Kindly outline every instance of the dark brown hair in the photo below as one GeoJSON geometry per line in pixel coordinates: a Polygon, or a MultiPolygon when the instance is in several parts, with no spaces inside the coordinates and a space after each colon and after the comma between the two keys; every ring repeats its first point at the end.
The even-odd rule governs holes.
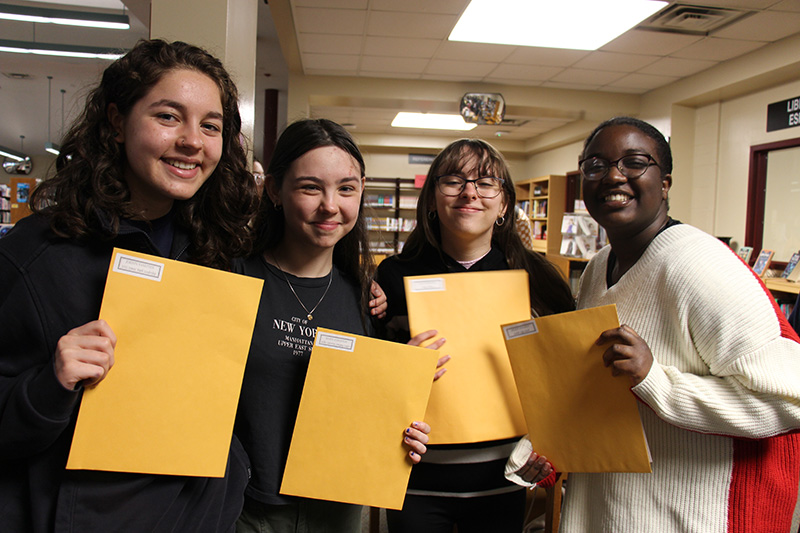
{"type": "Polygon", "coordinates": [[[575,305],[570,289],[556,268],[538,253],[525,248],[516,229],[514,208],[516,200],[516,192],[505,158],[493,147],[484,141],[476,139],[461,139],[452,143],[439,153],[432,163],[421,191],[416,213],[417,225],[408,238],[401,254],[401,259],[410,259],[418,257],[428,245],[442,253],[440,225],[438,217],[429,216],[435,207],[436,177],[451,174],[465,174],[469,169],[464,168],[465,162],[473,158],[477,161],[477,168],[481,176],[494,176],[504,180],[502,195],[508,207],[502,223],[493,227],[492,244],[503,253],[510,269],[524,269],[529,273],[531,305],[538,315],[543,315],[572,310],[575,305]]]}
{"type": "MultiPolygon", "coordinates": [[[[282,186],[284,178],[292,163],[308,152],[319,147],[331,146],[339,148],[351,156],[358,163],[361,177],[365,177],[365,165],[363,157],[353,138],[343,126],[326,119],[303,119],[288,125],[278,139],[266,172],[271,178],[279,190],[282,186]]],[[[369,250],[368,233],[364,212],[364,195],[362,194],[356,223],[353,229],[334,246],[333,264],[361,288],[361,299],[362,321],[366,322],[366,311],[370,297],[370,288],[374,266],[374,260],[369,250]]],[[[261,208],[256,218],[255,227],[256,238],[255,251],[260,253],[273,248],[279,244],[285,233],[285,217],[282,209],[277,209],[269,199],[265,186],[262,198],[261,208]]]]}
{"type": "Polygon", "coordinates": [[[107,239],[117,235],[121,218],[135,218],[138,214],[131,208],[129,188],[124,178],[126,159],[125,148],[114,139],[115,132],[108,118],[108,106],[114,103],[124,117],[138,101],[169,72],[181,69],[193,70],[206,75],[218,85],[223,112],[223,142],[221,158],[213,173],[192,198],[176,202],[176,223],[186,228],[190,235],[189,256],[194,263],[229,269],[231,258],[247,255],[253,247],[248,225],[257,208],[257,196],[254,182],[246,167],[245,148],[242,144],[237,89],[220,61],[202,49],[182,42],[168,42],[161,40],[143,40],[104,71],[100,84],[89,93],[84,110],[63,138],[61,152],[57,159],[55,176],[43,182],[33,193],[31,203],[33,210],[48,217],[56,235],[68,238],[98,237],[107,239]],[[99,218],[106,217],[110,223],[110,232],[99,218]]]}

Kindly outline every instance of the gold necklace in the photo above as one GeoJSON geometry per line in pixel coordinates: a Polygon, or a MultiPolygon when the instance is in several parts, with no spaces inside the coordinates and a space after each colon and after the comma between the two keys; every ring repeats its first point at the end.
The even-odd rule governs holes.
{"type": "Polygon", "coordinates": [[[313,319],[313,313],[322,302],[331,286],[333,269],[331,266],[331,269],[327,286],[322,296],[314,307],[310,310],[304,305],[288,278],[288,277],[277,260],[276,256],[272,253],[272,258],[279,270],[281,272],[291,291],[301,306],[307,314],[307,318],[309,321],[313,319]]]}

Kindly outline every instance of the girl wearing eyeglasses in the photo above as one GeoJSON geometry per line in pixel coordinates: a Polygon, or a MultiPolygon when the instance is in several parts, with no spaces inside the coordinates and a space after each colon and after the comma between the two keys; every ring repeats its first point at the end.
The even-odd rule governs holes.
{"type": "Polygon", "coordinates": [[[607,347],[602,360],[612,374],[630,378],[652,457],[652,473],[570,474],[562,513],[561,532],[615,531],[620,533],[650,531],[755,532],[798,531],[797,516],[793,521],[800,471],[800,342],[756,275],[720,240],[668,216],[668,194],[672,184],[672,160],[669,144],[656,128],[635,118],[619,117],[601,124],[587,139],[580,164],[586,206],[593,218],[606,229],[610,243],[588,263],[581,281],[578,308],[616,304],[622,326],[602,333],[596,343],[607,347]]]}
{"type": "MultiPolygon", "coordinates": [[[[449,145],[433,161],[421,191],[417,211],[417,227],[410,235],[401,254],[385,259],[379,267],[377,278],[388,299],[387,315],[384,320],[385,336],[398,341],[407,341],[409,336],[408,315],[402,277],[428,274],[515,269],[526,269],[530,275],[530,295],[533,315],[543,315],[572,310],[574,303],[570,290],[556,269],[540,255],[525,248],[516,231],[514,221],[515,189],[506,163],[501,154],[485,141],[463,138],[449,145]]],[[[525,501],[525,491],[504,479],[505,461],[518,438],[488,442],[439,446],[432,445],[423,460],[413,468],[403,511],[387,511],[390,532],[451,532],[456,524],[460,533],[479,532],[520,532],[523,526],[525,501]]],[[[537,481],[550,475],[550,470],[543,468],[537,472],[537,481]]]]}

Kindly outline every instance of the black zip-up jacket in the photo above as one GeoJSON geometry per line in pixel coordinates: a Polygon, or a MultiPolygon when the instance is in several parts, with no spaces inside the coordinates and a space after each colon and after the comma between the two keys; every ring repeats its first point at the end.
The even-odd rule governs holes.
{"type": "MultiPolygon", "coordinates": [[[[145,231],[123,222],[117,236],[106,241],[93,239],[83,242],[55,237],[45,216],[32,215],[20,221],[0,242],[0,530],[11,532],[101,532],[116,531],[145,532],[231,532],[241,509],[250,466],[238,440],[234,437],[225,478],[205,478],[65,470],[82,391],[68,391],[57,380],[54,369],[54,355],[58,339],[72,329],[97,319],[113,247],[161,256],[145,231]]],[[[170,259],[185,260],[189,243],[187,235],[176,225],[170,259]]]]}

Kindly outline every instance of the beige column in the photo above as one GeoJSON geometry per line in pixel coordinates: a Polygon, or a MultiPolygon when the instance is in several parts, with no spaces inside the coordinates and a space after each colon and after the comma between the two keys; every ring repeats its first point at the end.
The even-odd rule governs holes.
{"type": "Polygon", "coordinates": [[[240,110],[242,121],[242,132],[248,140],[248,146],[252,149],[255,107],[255,83],[258,0],[150,0],[150,37],[182,41],[202,47],[220,59],[238,87],[240,98],[240,110]]]}

